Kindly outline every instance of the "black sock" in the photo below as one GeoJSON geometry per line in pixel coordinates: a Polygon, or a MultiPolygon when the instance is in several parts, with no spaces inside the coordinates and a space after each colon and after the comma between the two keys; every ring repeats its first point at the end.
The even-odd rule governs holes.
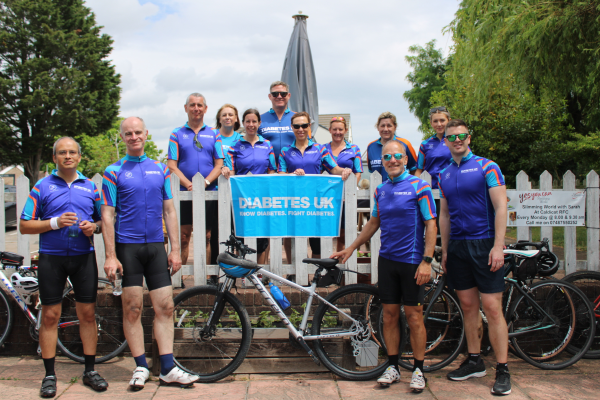
{"type": "Polygon", "coordinates": [[[390,366],[394,366],[397,370],[399,369],[398,364],[398,354],[394,355],[388,355],[389,363],[390,366]]]}
{"type": "Polygon", "coordinates": [[[413,372],[418,368],[422,372],[423,372],[424,362],[424,360],[420,360],[414,359],[414,363],[413,372]]]}
{"type": "Polygon", "coordinates": [[[496,368],[497,371],[504,370],[502,371],[508,372],[508,364],[506,363],[497,363],[496,368]]]}
{"type": "Polygon", "coordinates": [[[478,362],[480,358],[480,354],[478,353],[472,354],[474,353],[469,353],[468,358],[469,356],[469,361],[476,363],[478,362]]]}
{"type": "Polygon", "coordinates": [[[43,359],[43,360],[46,376],[54,376],[56,375],[55,370],[55,357],[51,357],[53,358],[43,359]]]}
{"type": "Polygon", "coordinates": [[[94,371],[95,363],[95,355],[85,355],[84,353],[85,367],[84,372],[89,372],[94,371]]]}

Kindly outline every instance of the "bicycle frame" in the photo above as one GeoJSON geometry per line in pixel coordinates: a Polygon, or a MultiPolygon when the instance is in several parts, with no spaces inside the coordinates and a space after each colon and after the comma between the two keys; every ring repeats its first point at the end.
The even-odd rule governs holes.
{"type": "MultiPolygon", "coordinates": [[[[27,305],[23,299],[20,295],[14,288],[10,281],[4,273],[5,267],[0,270],[0,279],[6,290],[14,298],[18,305],[24,313],[31,324],[35,324],[37,329],[39,329],[38,323],[39,319],[30,311],[27,305]]],[[[16,269],[19,270],[19,269],[26,270],[30,267],[20,267],[16,269]]]]}

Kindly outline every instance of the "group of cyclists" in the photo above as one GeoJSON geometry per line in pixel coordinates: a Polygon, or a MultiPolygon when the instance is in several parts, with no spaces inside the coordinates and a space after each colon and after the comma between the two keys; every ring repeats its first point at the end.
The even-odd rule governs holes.
{"type": "MultiPolygon", "coordinates": [[[[227,103],[218,110],[215,129],[204,124],[207,107],[206,97],[199,93],[189,94],[183,107],[189,120],[170,134],[167,166],[146,156],[143,148],[149,132],[141,117],[124,118],[119,129],[127,150],[126,156],[106,168],[100,190],[76,169],[82,157],[80,145],[71,137],[58,138],[53,147],[53,159],[57,168],[34,185],[21,216],[20,232],[40,235],[39,283],[42,308],[40,343],[45,371],[40,393],[43,398],[56,396],[55,352],[62,291],[68,277],[74,286],[85,358],[83,383],[97,391],[107,390],[108,382],[94,369],[97,337],[94,314],[98,273],[91,236],[102,233],[106,251],[105,272],[111,281],[121,274],[124,333],[136,365],[129,387],[142,390],[149,377],[142,322],[144,277],[154,312],[154,331],[160,358],[160,383],[189,387],[200,378],[176,367],[173,357],[173,298],[171,278],[187,261],[194,213],[191,202],[182,201],[178,217],[172,199],[170,174],[178,175],[182,191],[193,191],[193,178],[199,171],[205,179],[205,190],[217,190],[217,177],[238,174],[320,174],[325,170],[346,180],[353,173],[358,182],[363,171],[360,148],[344,139],[349,126],[343,117],[333,117],[328,125],[333,140],[326,144],[315,143],[311,129],[312,118],[307,112],[293,112],[288,108],[289,86],[283,81],[272,82],[268,96],[273,107],[263,115],[251,107],[240,116],[236,107],[227,103]],[[163,244],[163,218],[171,246],[168,255],[163,244]]],[[[501,313],[503,247],[506,224],[506,193],[501,171],[495,162],[473,155],[469,147],[471,136],[464,120],[452,119],[445,106],[430,109],[431,125],[437,134],[421,143],[418,157],[409,141],[396,136],[397,118],[390,112],[381,113],[375,125],[381,137],[367,146],[368,170],[380,172],[384,182],[375,189],[372,217],[352,245],[344,249],[342,239],[332,257],[344,261],[381,228],[381,248],[377,266],[379,273],[379,289],[384,311],[384,334],[390,366],[377,381],[386,386],[401,380],[398,366],[399,320],[402,303],[411,332],[414,366],[410,387],[417,392],[426,387],[423,365],[426,339],[423,317],[423,285],[430,280],[432,258],[437,236],[437,218],[442,239],[443,267],[459,297],[464,313],[469,355],[458,369],[447,374],[451,381],[484,376],[487,370],[479,354],[478,322],[480,298],[489,323],[490,338],[497,360],[494,394],[510,394],[510,378],[507,365],[507,328],[501,313]],[[439,188],[441,200],[434,200],[431,185],[418,177],[426,170],[432,177],[433,188],[439,188]]],[[[205,201],[207,262],[214,261],[218,251],[210,244],[217,235],[217,201],[205,201]]],[[[258,263],[266,263],[269,243],[267,239],[258,239],[258,263]]],[[[309,239],[313,259],[321,256],[318,237],[309,239]]],[[[290,259],[291,241],[284,240],[285,255],[290,259]]]]}

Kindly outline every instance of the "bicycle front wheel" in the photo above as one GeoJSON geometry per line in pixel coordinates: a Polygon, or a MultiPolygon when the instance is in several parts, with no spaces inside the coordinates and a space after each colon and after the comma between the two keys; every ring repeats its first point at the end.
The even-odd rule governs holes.
{"type": "MultiPolygon", "coordinates": [[[[95,363],[100,363],[110,360],[124,351],[127,345],[123,329],[122,307],[120,298],[112,293],[114,286],[108,279],[98,277],[98,288],[95,313],[98,332],[98,338],[95,363]],[[107,303],[111,307],[106,307],[107,303]],[[100,303],[104,307],[99,307],[100,303]]],[[[79,330],[80,325],[76,310],[76,302],[73,289],[68,287],[63,294],[62,310],[58,326],[58,347],[64,355],[77,362],[84,363],[84,352],[79,330]]]]}
{"type": "MultiPolygon", "coordinates": [[[[583,292],[591,303],[594,310],[596,321],[595,337],[590,348],[583,358],[596,359],[600,358],[600,272],[592,271],[580,271],[568,275],[563,278],[563,280],[573,284],[583,292]]],[[[570,351],[572,347],[568,347],[567,350],[570,351]]]]}
{"type": "Polygon", "coordinates": [[[548,280],[537,282],[531,286],[527,296],[522,295],[516,299],[508,314],[509,335],[516,351],[524,360],[541,369],[557,370],[575,364],[590,347],[595,329],[595,320],[592,309],[585,295],[573,285],[562,281],[548,280]],[[566,350],[570,343],[577,344],[578,350],[572,354],[566,350]]]}
{"type": "Polygon", "coordinates": [[[1,347],[8,336],[11,330],[14,316],[11,304],[7,294],[6,294],[4,290],[0,289],[0,345],[1,347]]]}
{"type": "Polygon", "coordinates": [[[312,335],[322,335],[351,332],[351,335],[316,340],[314,348],[319,358],[328,369],[340,377],[351,380],[369,380],[381,375],[388,365],[388,358],[384,347],[380,345],[383,341],[383,337],[378,328],[383,325],[378,321],[382,316],[382,306],[377,287],[364,284],[355,284],[338,289],[325,298],[326,300],[347,315],[353,318],[355,322],[326,303],[321,303],[313,316],[312,329],[312,335]]]}
{"type": "Polygon", "coordinates": [[[252,329],[247,311],[238,299],[231,293],[225,291],[222,303],[224,309],[209,328],[206,324],[215,307],[218,294],[218,288],[214,286],[197,286],[186,290],[179,294],[174,300],[175,307],[174,312],[175,336],[174,358],[177,365],[185,371],[200,376],[200,382],[213,382],[224,378],[233,373],[243,361],[249,349],[252,336],[252,329]]]}

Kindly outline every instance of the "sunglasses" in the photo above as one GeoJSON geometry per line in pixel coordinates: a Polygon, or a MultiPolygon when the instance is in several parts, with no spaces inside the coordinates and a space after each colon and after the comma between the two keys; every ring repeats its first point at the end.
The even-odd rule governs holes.
{"type": "Polygon", "coordinates": [[[433,114],[437,112],[446,112],[447,110],[448,109],[444,106],[438,106],[440,107],[431,108],[430,110],[430,114],[433,114]]]}
{"type": "Polygon", "coordinates": [[[457,138],[462,141],[466,140],[469,135],[468,133],[460,133],[462,134],[450,135],[446,135],[446,139],[450,142],[454,142],[457,138]]]}
{"type": "MultiPolygon", "coordinates": [[[[401,153],[395,153],[393,156],[396,160],[400,160],[405,156],[401,153]]],[[[386,154],[382,157],[384,161],[389,161],[392,159],[392,155],[393,154],[386,154]]]]}
{"type": "Polygon", "coordinates": [[[275,98],[279,97],[280,96],[284,98],[287,97],[288,93],[289,92],[271,92],[271,95],[275,98]]]}
{"type": "Polygon", "coordinates": [[[307,129],[309,126],[309,124],[307,123],[303,124],[292,124],[292,126],[294,129],[298,129],[302,128],[303,129],[307,129]]]}
{"type": "Polygon", "coordinates": [[[330,120],[333,122],[334,121],[344,121],[344,118],[342,117],[334,117],[330,120]]]}
{"type": "Polygon", "coordinates": [[[203,147],[202,143],[198,140],[198,135],[194,135],[194,147],[196,150],[201,152],[203,148],[203,147]]]}

